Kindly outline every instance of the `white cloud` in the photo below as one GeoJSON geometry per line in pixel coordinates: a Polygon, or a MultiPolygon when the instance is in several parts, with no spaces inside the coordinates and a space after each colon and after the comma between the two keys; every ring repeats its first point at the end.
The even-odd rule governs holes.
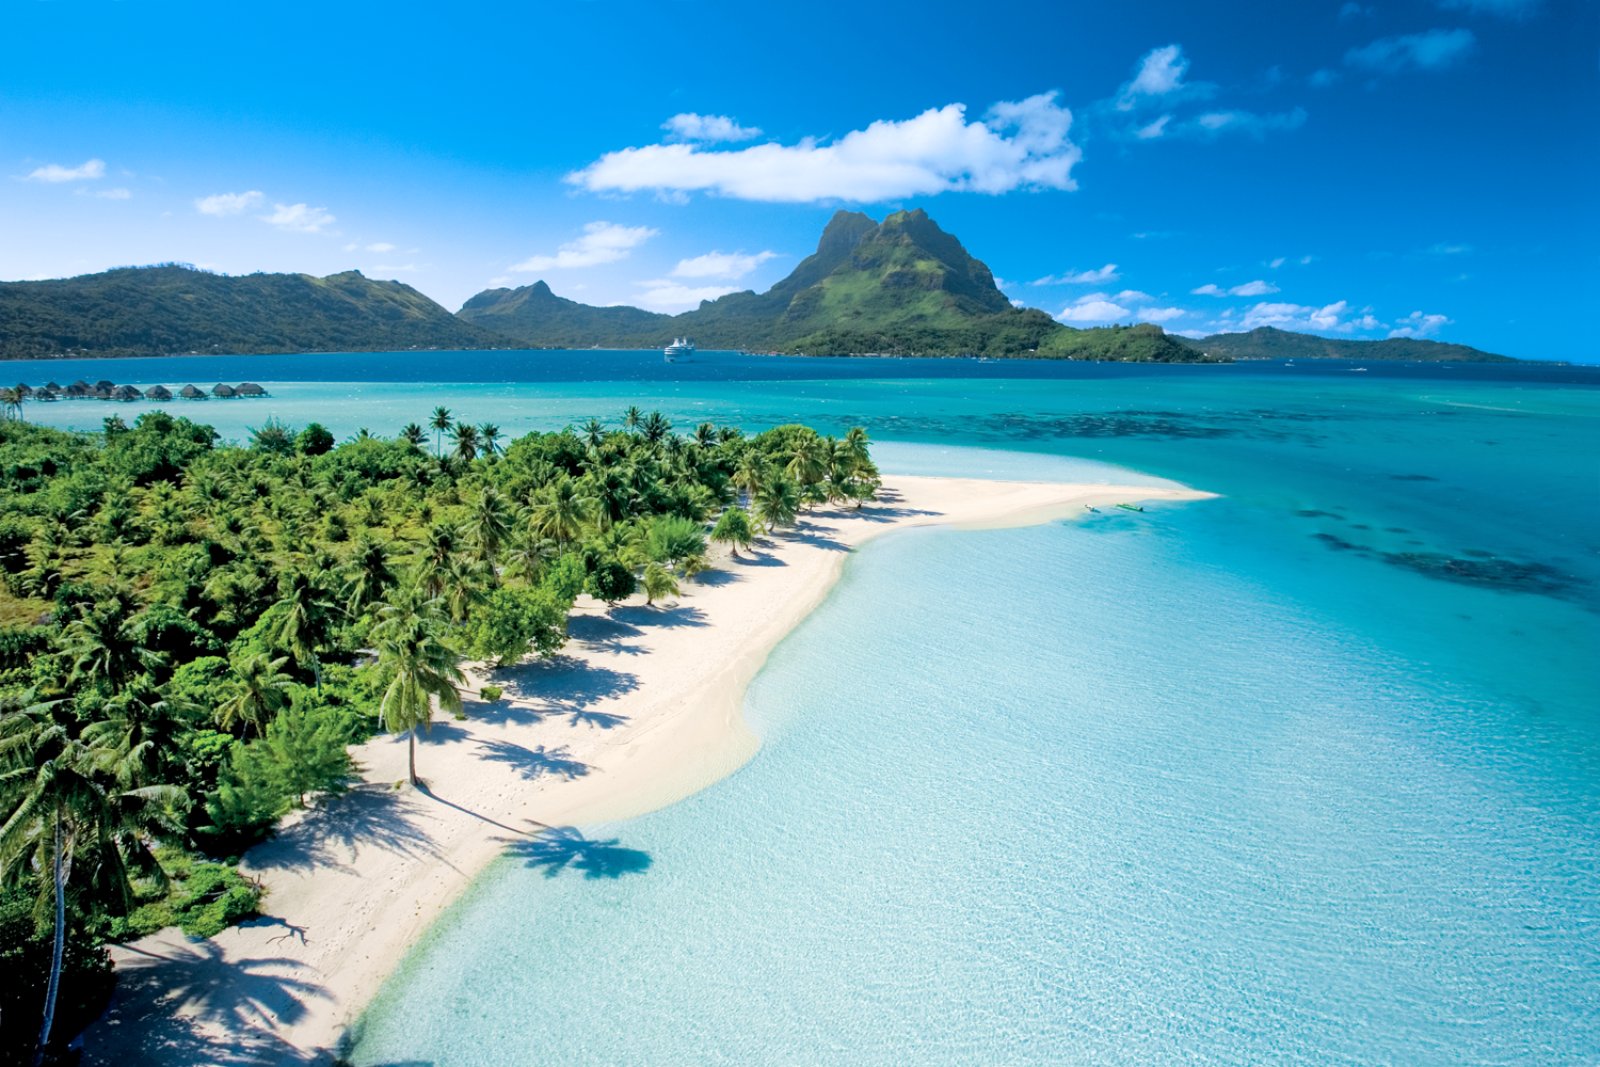
{"type": "Polygon", "coordinates": [[[1345,57],[1346,64],[1382,73],[1394,74],[1412,68],[1423,70],[1445,69],[1464,60],[1476,49],[1476,38],[1469,29],[1436,29],[1416,34],[1381,38],[1362,47],[1349,50],[1345,57]]]}
{"type": "Polygon", "coordinates": [[[711,300],[738,290],[727,286],[689,286],[663,279],[642,282],[644,289],[636,298],[637,305],[651,310],[667,312],[678,312],[698,307],[702,301],[711,300]]]}
{"type": "Polygon", "coordinates": [[[240,193],[222,193],[198,199],[194,201],[197,212],[218,217],[236,215],[257,207],[264,203],[264,194],[256,189],[240,193]]]}
{"type": "Polygon", "coordinates": [[[554,255],[536,255],[510,267],[512,272],[533,272],[554,269],[576,269],[616,262],[628,257],[634,248],[658,234],[657,230],[647,227],[627,227],[603,221],[596,221],[585,225],[583,236],[561,245],[554,255]]]}
{"type": "Polygon", "coordinates": [[[1343,300],[1320,307],[1285,303],[1258,303],[1247,309],[1239,325],[1243,331],[1263,326],[1273,326],[1285,329],[1348,333],[1358,330],[1372,330],[1384,326],[1372,314],[1369,308],[1354,316],[1348,302],[1343,300]]]}
{"type": "Polygon", "coordinates": [[[1444,326],[1452,324],[1453,320],[1442,314],[1426,314],[1420,311],[1415,311],[1398,321],[1397,326],[1388,333],[1389,338],[1424,338],[1435,334],[1444,326]]]}
{"type": "Polygon", "coordinates": [[[880,120],[826,144],[809,137],[792,146],[770,143],[734,150],[710,150],[698,144],[659,144],[610,152],[565,180],[591,192],[655,192],[675,197],[697,191],[746,200],[774,202],[852,201],[871,202],[957,191],[994,195],[1021,189],[1076,189],[1071,173],[1082,152],[1068,137],[1073,115],[1050,92],[1016,102],[997,102],[980,121],[967,121],[965,104],[950,104],[902,121],[880,120]]]}
{"type": "Polygon", "coordinates": [[[1189,68],[1189,62],[1177,43],[1154,48],[1143,57],[1133,78],[1120,89],[1116,103],[1117,110],[1127,111],[1147,102],[1181,94],[1191,95],[1197,92],[1208,95],[1213,87],[1202,84],[1191,85],[1182,81],[1189,68]]]}
{"type": "Polygon", "coordinates": [[[1172,115],[1163,115],[1150,123],[1135,130],[1134,135],[1137,139],[1145,140],[1156,139],[1163,136],[1172,118],[1172,115]]]}
{"type": "Polygon", "coordinates": [[[99,190],[92,190],[81,188],[77,190],[79,195],[88,195],[98,198],[113,200],[127,200],[132,198],[132,191],[124,187],[115,187],[99,190]]]}
{"type": "Polygon", "coordinates": [[[376,242],[366,245],[366,251],[374,253],[385,253],[395,251],[397,246],[388,242],[376,242]]]}
{"type": "Polygon", "coordinates": [[[1424,254],[1436,256],[1453,256],[1469,254],[1472,252],[1472,246],[1464,243],[1455,243],[1439,242],[1424,250],[1424,254]]]}
{"type": "Polygon", "coordinates": [[[313,234],[322,232],[336,221],[335,217],[323,207],[311,207],[303,202],[291,205],[275,204],[273,213],[260,217],[273,226],[286,231],[313,234]]]}
{"type": "Polygon", "coordinates": [[[1226,296],[1227,292],[1211,282],[1191,290],[1192,295],[1226,296]]]}
{"type": "Polygon", "coordinates": [[[1242,133],[1259,139],[1269,132],[1297,129],[1304,124],[1308,116],[1303,108],[1297,107],[1289,111],[1274,113],[1259,113],[1235,109],[1203,113],[1191,122],[1183,123],[1173,128],[1173,133],[1200,136],[1214,136],[1226,133],[1242,133]]]}
{"type": "Polygon", "coordinates": [[[1150,294],[1140,291],[1130,289],[1121,291],[1115,295],[1114,299],[1119,302],[1126,303],[1141,303],[1153,301],[1155,299],[1150,294]]]}
{"type": "Polygon", "coordinates": [[[735,142],[753,139],[763,132],[757,127],[744,127],[728,116],[682,113],[672,117],[662,124],[662,128],[668,131],[671,139],[685,141],[714,142],[735,142]]]}
{"type": "Polygon", "coordinates": [[[1324,68],[1314,71],[1308,78],[1308,83],[1315,88],[1328,88],[1338,83],[1341,79],[1341,75],[1336,71],[1329,69],[1324,68]]]}
{"type": "Polygon", "coordinates": [[[1279,269],[1287,262],[1285,257],[1280,256],[1273,259],[1266,264],[1269,268],[1275,270],[1279,269]]]}
{"type": "Polygon", "coordinates": [[[1129,309],[1115,302],[1103,293],[1092,293],[1080,298],[1057,314],[1056,318],[1064,322],[1101,323],[1113,322],[1130,318],[1132,313],[1129,309]]]}
{"type": "Polygon", "coordinates": [[[1116,280],[1121,276],[1117,272],[1117,264],[1109,263],[1100,268],[1066,273],[1059,275],[1048,275],[1028,283],[1034,286],[1077,284],[1097,285],[1116,280]]]}
{"type": "Polygon", "coordinates": [[[777,252],[765,251],[753,254],[713,252],[681,260],[670,273],[673,278],[715,278],[734,280],[744,277],[767,261],[777,257],[777,252]]]}
{"type": "Polygon", "coordinates": [[[1224,289],[1211,282],[1191,290],[1191,295],[1203,295],[1219,297],[1228,296],[1252,297],[1275,293],[1279,291],[1278,287],[1262,279],[1257,279],[1224,289]]]}
{"type": "Polygon", "coordinates": [[[27,180],[48,183],[62,183],[86,180],[96,180],[105,176],[106,165],[103,160],[97,158],[88,160],[74,168],[52,163],[37,168],[25,176],[27,180]]]}
{"type": "Polygon", "coordinates": [[[1141,321],[1155,323],[1167,322],[1187,314],[1184,309],[1173,307],[1155,307],[1140,309],[1135,315],[1141,321]]]}

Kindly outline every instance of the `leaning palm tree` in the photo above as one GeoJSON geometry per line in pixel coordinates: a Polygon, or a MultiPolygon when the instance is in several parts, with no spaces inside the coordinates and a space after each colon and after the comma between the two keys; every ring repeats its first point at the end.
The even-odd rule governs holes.
{"type": "Polygon", "coordinates": [[[644,569],[642,585],[646,593],[646,605],[653,605],[656,599],[680,595],[680,588],[677,579],[665,566],[658,562],[650,562],[644,569]]]}
{"type": "Polygon", "coordinates": [[[224,730],[231,730],[235,723],[241,723],[246,734],[253,728],[258,737],[264,733],[266,725],[288,702],[287,687],[292,679],[281,670],[288,662],[288,657],[271,658],[265,653],[238,656],[232,663],[233,691],[215,708],[218,725],[224,730]]]}
{"type": "Polygon", "coordinates": [[[177,813],[186,800],[182,790],[170,785],[142,784],[123,790],[95,771],[108,757],[85,744],[53,716],[53,704],[13,705],[0,710],[0,802],[10,814],[0,829],[0,869],[8,876],[47,871],[54,914],[53,948],[41,1027],[33,1063],[41,1063],[51,1037],[64,957],[68,887],[75,866],[110,885],[131,901],[130,875],[135,871],[161,878],[161,870],[149,848],[154,841],[174,837],[182,827],[177,813]]]}
{"type": "Polygon", "coordinates": [[[409,595],[384,609],[384,617],[374,632],[379,655],[376,669],[387,682],[377,711],[386,731],[408,733],[408,778],[413,787],[420,784],[415,767],[415,738],[417,728],[431,725],[435,702],[444,710],[461,711],[462,703],[459,688],[466,681],[459,667],[460,657],[442,638],[438,602],[409,595]]]}
{"type": "Polygon", "coordinates": [[[442,433],[449,430],[453,424],[452,416],[449,410],[442,406],[435,408],[430,418],[430,425],[435,432],[436,457],[440,455],[440,442],[442,433]]]}

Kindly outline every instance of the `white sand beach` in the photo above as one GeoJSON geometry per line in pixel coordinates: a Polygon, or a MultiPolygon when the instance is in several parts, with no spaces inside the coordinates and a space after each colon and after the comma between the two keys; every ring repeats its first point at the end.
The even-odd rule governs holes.
{"type": "Polygon", "coordinates": [[[275,838],[250,852],[243,866],[266,887],[264,917],[200,942],[170,930],[114,951],[121,981],[111,1009],[83,1036],[87,1064],[312,1063],[332,1061],[343,1035],[416,940],[508,844],[547,829],[619,819],[660,808],[713,783],[748,761],[759,745],[740,714],[744,691],[775,645],[828,594],[850,549],[887,532],[927,524],[1020,525],[1084,513],[1084,504],[1196,499],[1208,495],[1185,489],[892,477],[876,505],[808,513],[797,528],[763,540],[753,553],[717,556],[713,570],[685,584],[682,598],[647,608],[640,597],[610,609],[584,598],[571,619],[571,641],[557,658],[470,677],[466,721],[439,720],[417,749],[420,791],[405,785],[405,739],[381,736],[354,751],[360,770],[355,789],[289,821],[275,838]],[[505,697],[492,705],[474,699],[478,686],[490,681],[505,687],[505,697]]]}

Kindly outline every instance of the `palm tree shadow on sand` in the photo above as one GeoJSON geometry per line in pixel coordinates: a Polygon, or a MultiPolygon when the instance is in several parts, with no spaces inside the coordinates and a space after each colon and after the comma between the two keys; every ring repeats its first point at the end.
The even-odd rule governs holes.
{"type": "Polygon", "coordinates": [[[575,827],[554,827],[529,840],[514,842],[507,851],[509,855],[523,860],[528,868],[540,870],[550,879],[567,870],[581,873],[586,880],[617,879],[627,874],[644,873],[653,863],[648,852],[620,846],[617,839],[602,840],[589,838],[575,827]]]}

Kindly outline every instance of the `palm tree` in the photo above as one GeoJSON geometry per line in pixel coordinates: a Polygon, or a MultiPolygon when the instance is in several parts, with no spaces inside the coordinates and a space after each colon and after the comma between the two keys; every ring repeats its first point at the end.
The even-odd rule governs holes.
{"type": "Polygon", "coordinates": [[[643,420],[643,412],[638,406],[634,405],[629,407],[623,416],[624,427],[630,431],[636,430],[640,425],[643,420]]]}
{"type": "Polygon", "coordinates": [[[309,665],[313,672],[316,689],[319,694],[321,679],[319,651],[329,643],[333,620],[339,609],[329,595],[307,571],[297,568],[285,574],[280,580],[280,597],[274,608],[280,615],[271,635],[277,646],[289,652],[297,664],[303,667],[309,665]]]}
{"type": "Polygon", "coordinates": [[[379,704],[379,718],[389,732],[408,732],[408,778],[413,787],[420,784],[415,770],[415,739],[417,727],[431,725],[435,700],[443,710],[460,711],[463,705],[458,687],[466,681],[459,667],[460,657],[441,637],[438,604],[433,600],[420,600],[413,596],[385,608],[383,620],[373,633],[380,653],[376,668],[388,681],[379,704]]]}
{"type": "Polygon", "coordinates": [[[548,485],[535,496],[529,511],[529,530],[539,537],[547,537],[559,543],[575,541],[581,534],[593,510],[591,499],[580,494],[578,483],[568,475],[562,475],[548,485]]]}
{"type": "Polygon", "coordinates": [[[65,945],[67,889],[78,854],[86,861],[78,866],[131,899],[130,874],[135,870],[161,878],[161,871],[149,849],[151,841],[176,835],[182,829],[177,813],[186,799],[181,789],[168,785],[142,784],[124,790],[108,783],[95,769],[107,761],[107,754],[87,745],[53,717],[53,704],[14,705],[0,713],[0,801],[11,814],[0,828],[0,863],[8,877],[20,871],[48,871],[54,916],[52,959],[34,1065],[41,1063],[53,1029],[65,945]]]}
{"type": "Polygon", "coordinates": [[[419,583],[422,589],[430,598],[440,596],[444,588],[445,575],[452,557],[457,550],[457,529],[441,522],[428,528],[420,562],[421,571],[419,583]]]}
{"type": "Polygon", "coordinates": [[[231,730],[235,722],[243,723],[245,734],[253,727],[258,737],[262,735],[268,722],[288,703],[287,687],[292,679],[281,670],[288,662],[288,657],[270,658],[263,652],[236,658],[232,664],[234,687],[229,696],[216,707],[217,724],[224,730],[231,730]]]}
{"type": "Polygon", "coordinates": [[[549,561],[559,553],[555,541],[524,531],[514,537],[507,551],[505,569],[509,576],[519,579],[529,585],[535,585],[540,580],[549,561]]]}
{"type": "Polygon", "coordinates": [[[436,446],[436,456],[440,456],[440,435],[451,428],[453,421],[450,411],[442,405],[434,409],[430,421],[430,426],[435,430],[436,446]]]}
{"type": "Polygon", "coordinates": [[[464,463],[469,463],[477,457],[479,442],[479,432],[476,426],[465,423],[458,423],[455,428],[455,443],[453,451],[454,458],[464,463]]]}
{"type": "Polygon", "coordinates": [[[802,486],[809,486],[821,481],[826,475],[831,452],[821,439],[813,435],[801,436],[797,435],[792,442],[784,469],[787,474],[802,486]]]}
{"type": "Polygon", "coordinates": [[[448,617],[453,623],[460,624],[466,621],[473,607],[484,601],[495,572],[484,562],[459,553],[449,558],[445,569],[442,598],[448,617]]]}
{"type": "Polygon", "coordinates": [[[658,562],[651,562],[645,568],[642,583],[647,595],[647,606],[653,604],[658,597],[677,596],[681,593],[678,581],[668,569],[658,562]]]}
{"type": "Polygon", "coordinates": [[[754,539],[754,534],[748,512],[738,507],[732,507],[723,512],[710,535],[710,540],[728,544],[734,556],[738,557],[738,551],[741,547],[749,549],[754,539]]]}
{"type": "Polygon", "coordinates": [[[695,443],[704,448],[709,448],[717,444],[717,431],[715,425],[709,422],[703,422],[696,427],[694,434],[695,443]]]}
{"type": "Polygon", "coordinates": [[[486,457],[493,457],[499,455],[502,450],[499,443],[501,432],[500,428],[494,423],[485,423],[479,427],[479,435],[481,439],[482,454],[486,457]]]}
{"type": "Polygon", "coordinates": [[[425,430],[414,421],[402,428],[399,435],[400,439],[420,448],[425,440],[425,430]]]}
{"type": "Polygon", "coordinates": [[[590,448],[598,448],[605,436],[604,424],[596,418],[590,418],[582,428],[583,437],[590,448]]]}
{"type": "Polygon", "coordinates": [[[20,421],[24,394],[22,392],[20,387],[2,387],[0,391],[0,409],[3,409],[3,417],[20,421]]]}
{"type": "Polygon", "coordinates": [[[156,665],[160,658],[140,642],[133,629],[133,619],[129,604],[116,596],[81,610],[81,615],[63,630],[63,647],[71,660],[71,678],[74,683],[80,682],[103,691],[116,692],[137,674],[156,665]]]}
{"type": "Polygon", "coordinates": [[[355,543],[350,561],[347,566],[349,577],[348,614],[358,616],[369,606],[381,600],[398,581],[390,562],[390,554],[384,543],[363,532],[355,543]]]}
{"type": "Polygon", "coordinates": [[[659,445],[671,431],[671,422],[658,411],[652,411],[639,424],[642,435],[648,444],[659,445]]]}
{"type": "Polygon", "coordinates": [[[777,526],[792,523],[798,514],[800,497],[799,488],[794,482],[780,473],[775,473],[762,482],[757,488],[754,498],[754,513],[769,532],[777,526]]]}
{"type": "Polygon", "coordinates": [[[484,486],[480,492],[471,502],[467,524],[470,536],[480,560],[492,564],[511,533],[513,519],[506,499],[494,486],[484,486]]]}
{"type": "Polygon", "coordinates": [[[770,465],[765,454],[755,447],[747,446],[741,454],[732,478],[732,484],[749,497],[753,497],[758,487],[768,479],[770,465]]]}

